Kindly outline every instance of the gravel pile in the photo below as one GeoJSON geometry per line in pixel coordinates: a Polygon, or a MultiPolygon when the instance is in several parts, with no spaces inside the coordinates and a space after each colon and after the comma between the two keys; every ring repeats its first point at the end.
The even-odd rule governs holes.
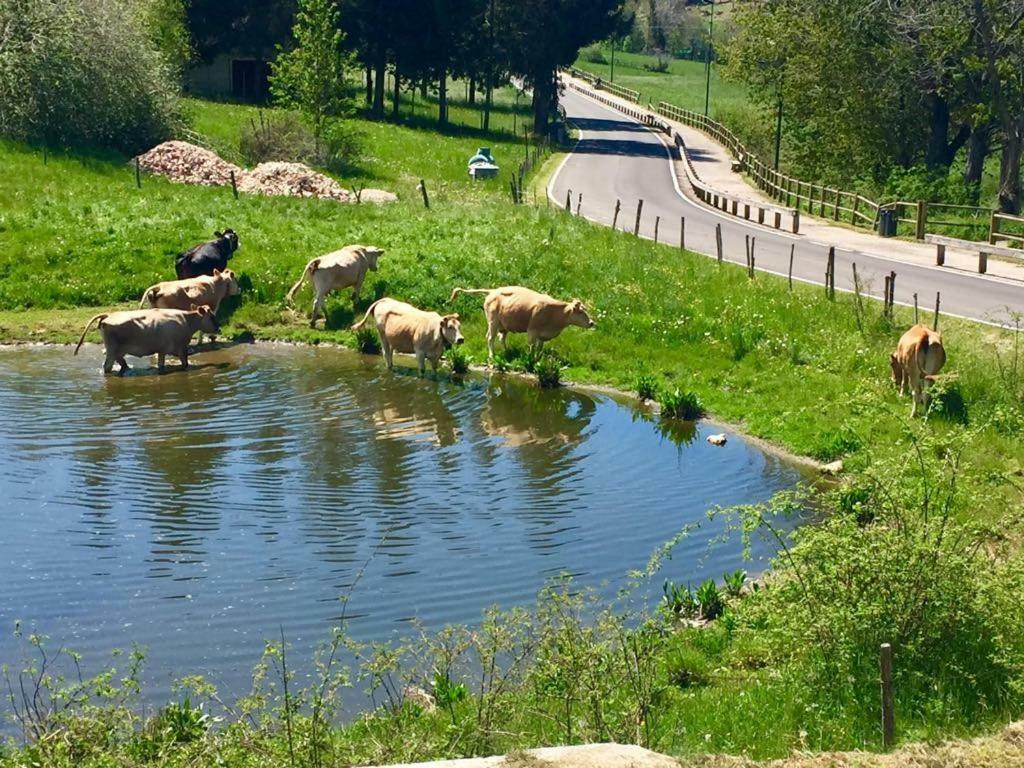
{"type": "Polygon", "coordinates": [[[248,171],[238,185],[239,191],[274,196],[313,197],[335,200],[339,202],[350,202],[353,196],[332,179],[319,173],[300,163],[273,161],[259,164],[255,169],[248,171]]]}
{"type": "MultiPolygon", "coordinates": [[[[334,180],[301,163],[281,162],[266,162],[249,171],[222,159],[214,152],[184,141],[167,141],[136,157],[140,168],[148,172],[165,176],[173,182],[211,186],[230,186],[233,171],[238,191],[254,194],[328,199],[343,203],[356,203],[356,197],[334,180]]],[[[397,196],[384,190],[366,189],[361,192],[361,202],[382,203],[397,201],[397,196]]]]}
{"type": "Polygon", "coordinates": [[[167,141],[136,157],[141,169],[151,173],[162,175],[174,182],[209,186],[229,185],[232,171],[239,180],[245,172],[239,167],[220,158],[216,153],[201,147],[182,141],[167,141]]]}

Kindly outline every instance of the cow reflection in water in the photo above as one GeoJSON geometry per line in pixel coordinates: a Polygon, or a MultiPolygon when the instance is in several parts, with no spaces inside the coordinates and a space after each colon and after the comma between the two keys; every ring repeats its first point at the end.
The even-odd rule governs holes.
{"type": "Polygon", "coordinates": [[[525,467],[535,476],[546,478],[555,474],[567,460],[574,449],[586,439],[590,423],[597,409],[594,399],[585,394],[568,390],[545,390],[516,382],[492,385],[488,390],[486,403],[482,410],[480,418],[482,428],[488,435],[500,439],[502,445],[515,449],[525,467]]]}
{"type": "Polygon", "coordinates": [[[458,421],[445,404],[435,387],[410,389],[403,388],[402,392],[389,392],[386,388],[380,392],[381,396],[373,404],[372,419],[380,437],[393,438],[402,438],[429,443],[441,447],[448,447],[456,444],[459,438],[458,421]]]}

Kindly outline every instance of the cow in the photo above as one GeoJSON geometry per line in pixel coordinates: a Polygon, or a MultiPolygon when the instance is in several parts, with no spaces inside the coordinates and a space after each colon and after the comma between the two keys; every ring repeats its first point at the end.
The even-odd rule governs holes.
{"type": "Polygon", "coordinates": [[[353,307],[357,306],[360,292],[367,271],[378,271],[378,258],[383,255],[384,250],[373,246],[349,245],[342,249],[313,259],[308,263],[299,279],[287,293],[287,298],[290,302],[308,277],[314,286],[314,301],[309,326],[314,328],[317,316],[322,311],[326,297],[331,291],[353,286],[353,307]]]}
{"type": "Polygon", "coordinates": [[[597,325],[589,316],[582,302],[578,298],[565,302],[521,286],[506,286],[492,289],[477,289],[455,288],[448,301],[452,301],[460,294],[486,294],[484,310],[488,325],[487,336],[489,362],[493,361],[495,337],[499,338],[505,349],[507,333],[527,333],[529,345],[538,353],[545,342],[554,339],[568,326],[573,325],[585,328],[593,328],[597,325]]]}
{"type": "Polygon", "coordinates": [[[103,371],[110,374],[116,361],[119,365],[119,373],[123,375],[129,367],[124,359],[126,355],[142,357],[154,354],[158,355],[158,368],[162,373],[166,354],[179,357],[183,369],[188,369],[188,344],[197,331],[216,335],[220,329],[213,312],[209,307],[201,306],[185,311],[174,309],[152,309],[114,312],[98,314],[89,320],[74,352],[76,356],[92,324],[98,321],[98,328],[102,336],[106,355],[103,371]]]}
{"type": "Polygon", "coordinates": [[[409,304],[389,298],[381,298],[369,306],[362,320],[352,326],[353,330],[358,331],[365,327],[372,314],[380,335],[382,351],[389,370],[393,368],[393,355],[395,351],[415,355],[421,377],[425,372],[425,361],[430,360],[435,376],[440,359],[447,348],[465,343],[458,314],[445,315],[421,310],[409,304]]]}
{"type": "Polygon", "coordinates": [[[946,362],[946,355],[940,333],[919,324],[912,327],[900,338],[896,350],[889,358],[894,382],[899,388],[899,396],[903,396],[908,384],[914,397],[911,417],[916,416],[918,406],[927,407],[927,387],[929,382],[933,381],[946,362]]]}
{"type": "Polygon", "coordinates": [[[228,261],[240,245],[238,235],[231,229],[227,229],[222,232],[216,230],[214,234],[215,239],[198,245],[184,252],[177,257],[175,264],[176,275],[179,280],[205,275],[212,276],[215,270],[225,271],[228,261]]]}
{"type": "Polygon", "coordinates": [[[139,308],[144,308],[148,305],[153,308],[188,310],[194,306],[207,306],[216,314],[225,297],[238,295],[240,291],[235,273],[229,269],[222,271],[216,268],[211,276],[202,275],[198,277],[173,281],[164,281],[149,287],[143,295],[139,308]]]}

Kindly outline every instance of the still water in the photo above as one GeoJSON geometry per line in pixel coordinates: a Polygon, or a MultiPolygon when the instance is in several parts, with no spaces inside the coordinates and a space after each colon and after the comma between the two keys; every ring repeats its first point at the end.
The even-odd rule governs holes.
{"type": "MultiPolygon", "coordinates": [[[[627,571],[643,566],[654,549],[712,506],[758,501],[801,480],[799,471],[733,436],[723,449],[706,444],[707,427],[669,439],[631,405],[604,395],[570,390],[544,391],[512,378],[472,379],[465,384],[417,378],[407,370],[389,374],[378,359],[333,349],[240,346],[196,356],[194,370],[158,375],[143,361],[125,378],[101,376],[99,348],[0,350],[0,662],[17,663],[23,652],[11,635],[16,619],[101,665],[113,648],[147,647],[148,697],[165,702],[174,677],[203,672],[227,691],[243,691],[266,640],[279,637],[281,626],[299,659],[325,640],[358,573],[363,572],[349,600],[350,632],[360,639],[386,639],[417,620],[431,627],[478,620],[485,606],[530,604],[545,580],[564,572],[610,596],[624,585],[627,571]]],[[[683,542],[651,588],[656,593],[664,575],[685,583],[744,566],[737,540],[709,547],[722,528],[707,523],[683,542]]]]}

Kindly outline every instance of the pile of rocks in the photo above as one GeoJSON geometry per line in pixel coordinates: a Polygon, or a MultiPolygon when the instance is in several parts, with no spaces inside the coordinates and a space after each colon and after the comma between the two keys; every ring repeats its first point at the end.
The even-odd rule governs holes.
{"type": "Polygon", "coordinates": [[[314,197],[335,200],[339,202],[350,202],[353,196],[341,187],[336,181],[313,170],[304,164],[275,161],[258,164],[254,170],[248,171],[238,185],[239,191],[274,196],[314,197]]]}
{"type": "Polygon", "coordinates": [[[222,159],[214,152],[184,141],[167,141],[138,156],[139,167],[148,172],[165,176],[174,182],[212,186],[222,186],[231,184],[231,173],[234,172],[237,181],[245,173],[241,168],[222,159]]]}
{"type": "Polygon", "coordinates": [[[398,199],[392,192],[370,189],[361,190],[359,197],[346,190],[336,181],[301,163],[275,161],[262,163],[251,170],[247,170],[226,161],[210,150],[184,141],[167,141],[136,157],[141,170],[165,176],[173,182],[211,186],[230,186],[233,173],[237,189],[241,192],[274,196],[287,196],[328,199],[343,203],[365,202],[370,203],[392,202],[398,199]]]}

